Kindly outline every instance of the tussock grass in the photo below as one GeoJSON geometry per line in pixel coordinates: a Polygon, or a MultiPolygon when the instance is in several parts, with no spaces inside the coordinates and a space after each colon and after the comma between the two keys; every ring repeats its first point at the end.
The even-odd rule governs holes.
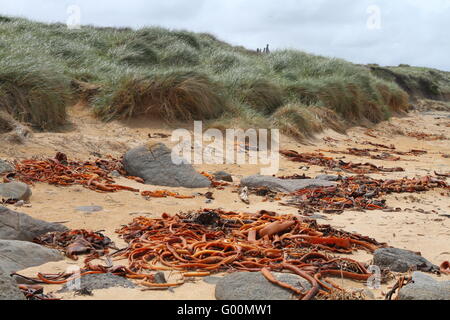
{"type": "Polygon", "coordinates": [[[31,124],[35,128],[41,130],[55,130],[66,123],[66,107],[69,102],[71,97],[69,80],[62,75],[50,72],[46,69],[40,69],[39,66],[26,65],[7,61],[0,62],[0,109],[12,115],[18,120],[22,122],[31,124]]]}
{"type": "Polygon", "coordinates": [[[209,119],[218,116],[226,107],[226,102],[220,94],[221,90],[219,86],[211,81],[207,76],[191,72],[184,73],[176,72],[175,73],[161,74],[146,78],[137,78],[128,76],[124,77],[115,90],[111,93],[108,104],[110,108],[97,108],[97,114],[106,120],[115,118],[126,119],[141,116],[146,116],[171,120],[209,119]]]}
{"type": "MultiPolygon", "coordinates": [[[[71,94],[89,101],[96,115],[107,121],[135,117],[163,118],[167,120],[210,119],[209,125],[221,128],[236,126],[242,128],[279,127],[293,135],[306,138],[321,128],[331,127],[340,130],[351,125],[376,123],[408,108],[408,95],[395,77],[387,78],[374,71],[377,66],[358,66],[343,60],[317,56],[294,50],[280,50],[267,55],[262,55],[242,47],[232,46],[209,34],[150,27],[137,30],[126,28],[98,28],[86,25],[77,30],[69,30],[62,24],[44,24],[17,18],[5,17],[0,19],[0,107],[18,119],[32,124],[37,129],[52,130],[65,122],[65,106],[70,103],[71,94]]],[[[402,66],[401,70],[407,69],[411,72],[412,67],[402,66]]],[[[446,92],[441,85],[440,90],[442,97],[446,92]]],[[[439,83],[450,80],[444,77],[439,83]]]]}
{"type": "Polygon", "coordinates": [[[413,100],[422,99],[429,99],[445,101],[450,100],[450,72],[446,72],[434,69],[417,67],[412,67],[404,64],[397,67],[382,67],[375,65],[370,65],[369,67],[372,73],[378,77],[387,81],[396,83],[404,90],[408,93],[413,100]]]}

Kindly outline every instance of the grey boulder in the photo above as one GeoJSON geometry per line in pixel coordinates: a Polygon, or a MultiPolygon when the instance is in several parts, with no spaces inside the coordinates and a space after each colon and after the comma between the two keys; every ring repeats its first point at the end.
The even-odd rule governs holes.
{"type": "Polygon", "coordinates": [[[399,292],[399,300],[450,300],[450,281],[439,281],[435,280],[429,276],[421,272],[414,272],[412,276],[413,282],[403,287],[399,292]]]}
{"type": "MultiPolygon", "coordinates": [[[[290,300],[295,299],[294,293],[287,289],[282,288],[269,282],[260,272],[237,272],[225,276],[217,283],[215,291],[215,296],[217,300],[247,300],[251,301],[264,300],[290,300]]],[[[272,273],[278,280],[289,284],[305,292],[311,288],[310,282],[297,275],[282,273],[272,273]]]]}
{"type": "Polygon", "coordinates": [[[32,241],[37,237],[50,232],[63,232],[68,231],[68,228],[60,224],[47,222],[33,218],[25,214],[14,211],[0,205],[0,239],[9,240],[15,240],[32,241]]]}
{"type": "Polygon", "coordinates": [[[241,185],[246,187],[253,188],[266,187],[273,191],[281,192],[285,192],[289,193],[304,189],[319,187],[331,187],[336,185],[336,183],[328,181],[315,179],[281,179],[274,177],[270,176],[254,175],[245,178],[241,180],[241,185]]]}
{"type": "Polygon", "coordinates": [[[58,250],[50,249],[31,242],[12,240],[0,240],[0,268],[7,274],[19,271],[30,267],[37,266],[54,261],[59,261],[64,258],[58,250]]]}
{"type": "Polygon", "coordinates": [[[127,279],[110,273],[104,274],[95,274],[87,275],[79,279],[79,282],[75,281],[65,284],[62,289],[59,290],[59,292],[65,292],[82,290],[86,290],[88,291],[104,289],[119,287],[128,288],[135,288],[136,286],[134,283],[127,279]]]}
{"type": "Polygon", "coordinates": [[[126,153],[123,160],[124,167],[129,175],[139,177],[145,180],[145,184],[152,185],[174,187],[199,188],[206,188],[211,186],[211,181],[206,177],[195,171],[191,164],[186,163],[182,158],[174,157],[178,160],[176,164],[172,160],[172,150],[162,143],[158,143],[153,145],[147,145],[135,148],[126,153]]]}
{"type": "Polygon", "coordinates": [[[10,300],[8,301],[15,300],[26,300],[26,299],[23,293],[19,290],[17,285],[13,279],[7,274],[2,272],[1,268],[0,270],[0,300],[10,300]]]}
{"type": "Polygon", "coordinates": [[[433,264],[426,259],[419,255],[411,251],[395,248],[384,248],[377,250],[374,254],[374,264],[382,268],[385,268],[395,272],[407,272],[411,270],[417,270],[425,272],[434,272],[439,271],[439,267],[433,264]]]}
{"type": "Polygon", "coordinates": [[[0,184],[0,197],[5,199],[8,200],[18,200],[29,201],[32,195],[32,193],[31,189],[28,185],[21,182],[8,182],[10,183],[6,183],[0,184]]]}

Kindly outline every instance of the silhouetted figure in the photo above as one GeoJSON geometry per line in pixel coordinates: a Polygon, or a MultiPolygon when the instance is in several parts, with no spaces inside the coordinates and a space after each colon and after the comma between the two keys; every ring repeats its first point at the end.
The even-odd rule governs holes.
{"type": "Polygon", "coordinates": [[[269,45],[268,43],[265,49],[265,53],[269,54],[270,52],[269,45]]]}

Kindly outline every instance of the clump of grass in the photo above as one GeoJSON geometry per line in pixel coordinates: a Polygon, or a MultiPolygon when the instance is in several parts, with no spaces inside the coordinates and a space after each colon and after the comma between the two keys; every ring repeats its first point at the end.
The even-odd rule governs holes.
{"type": "Polygon", "coordinates": [[[125,119],[140,116],[146,116],[171,120],[208,119],[218,116],[226,107],[226,100],[222,97],[220,86],[213,82],[206,76],[201,74],[190,72],[173,72],[165,74],[159,74],[149,77],[143,78],[139,78],[127,76],[122,79],[118,86],[110,95],[107,107],[97,108],[97,114],[106,120],[110,120],[116,118],[125,119]]]}
{"type": "Polygon", "coordinates": [[[242,98],[243,103],[248,105],[263,114],[269,115],[276,111],[279,107],[283,105],[284,101],[283,96],[283,92],[279,86],[267,80],[261,79],[251,80],[250,81],[241,83],[239,87],[239,94],[242,98]]]}
{"type": "Polygon", "coordinates": [[[30,65],[7,61],[3,60],[0,69],[0,109],[12,115],[19,121],[30,124],[35,128],[39,130],[55,130],[66,123],[66,106],[69,104],[71,96],[69,79],[53,70],[30,65]]]}
{"type": "Polygon", "coordinates": [[[280,108],[271,116],[271,125],[276,128],[280,129],[281,132],[285,134],[296,138],[300,140],[310,139],[316,134],[327,128],[330,128],[338,132],[345,132],[346,127],[341,118],[333,111],[327,108],[314,106],[308,106],[290,103],[280,108]]]}

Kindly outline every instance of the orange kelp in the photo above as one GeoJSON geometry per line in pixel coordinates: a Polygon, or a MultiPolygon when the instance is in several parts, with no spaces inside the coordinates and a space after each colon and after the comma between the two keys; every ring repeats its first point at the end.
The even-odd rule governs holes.
{"type": "Polygon", "coordinates": [[[359,163],[345,162],[341,160],[336,160],[321,153],[303,153],[301,154],[295,151],[291,150],[285,150],[279,152],[290,160],[290,161],[304,163],[325,167],[330,169],[339,168],[348,173],[361,174],[377,173],[386,172],[403,172],[406,171],[402,168],[386,168],[369,163],[359,163]]]}
{"type": "MultiPolygon", "coordinates": [[[[152,288],[164,288],[182,285],[186,277],[198,277],[220,272],[247,271],[259,272],[263,271],[266,277],[270,277],[270,271],[284,271],[297,274],[311,282],[312,288],[306,292],[297,293],[301,299],[312,299],[318,294],[322,297],[342,289],[334,285],[329,281],[323,282],[322,278],[332,276],[343,277],[359,281],[365,281],[372,276],[364,264],[349,258],[333,257],[330,253],[350,254],[357,250],[365,250],[371,252],[386,246],[373,239],[359,235],[335,229],[328,225],[318,225],[315,220],[304,219],[290,215],[278,215],[272,212],[262,211],[256,214],[248,214],[205,209],[197,212],[172,216],[165,214],[160,218],[154,219],[141,217],[135,219],[128,225],[116,230],[128,244],[127,248],[105,256],[109,263],[105,266],[91,264],[94,259],[105,252],[105,247],[101,245],[95,252],[90,252],[85,261],[85,268],[81,270],[79,276],[94,273],[111,273],[129,278],[142,280],[141,285],[152,288]],[[162,270],[179,271],[182,277],[180,281],[173,283],[157,283],[154,272],[162,270]],[[127,258],[129,266],[113,266],[110,257],[127,258]]],[[[38,274],[38,279],[30,279],[38,283],[48,283],[55,284],[64,283],[73,278],[74,274],[66,273],[53,275],[38,274]]],[[[39,243],[46,245],[63,247],[66,253],[73,241],[65,241],[70,238],[57,233],[58,237],[46,236],[39,243]]],[[[90,238],[82,236],[94,245],[91,239],[95,239],[94,243],[106,244],[95,236],[90,238]]],[[[80,234],[79,230],[68,234],[80,234]]],[[[81,254],[82,250],[69,255],[81,254]]]]}
{"type": "MultiPolygon", "coordinates": [[[[335,229],[326,225],[319,225],[313,220],[304,220],[294,216],[281,216],[264,210],[257,214],[247,214],[206,209],[196,213],[172,216],[164,214],[161,219],[137,218],[130,224],[117,231],[129,245],[127,249],[120,252],[119,256],[128,258],[129,267],[133,272],[142,273],[147,271],[176,270],[188,275],[195,274],[205,275],[216,272],[245,271],[259,271],[263,270],[278,271],[287,271],[301,275],[307,274],[316,281],[322,290],[330,289],[320,281],[321,277],[330,276],[339,276],[362,281],[367,280],[371,275],[362,263],[346,258],[334,258],[326,253],[331,252],[349,254],[356,250],[363,249],[371,252],[384,246],[373,239],[335,229]]],[[[306,294],[302,297],[312,298],[315,294],[310,296],[306,294]]],[[[144,285],[152,286],[148,282],[144,285]]]]}
{"type": "Polygon", "coordinates": [[[12,175],[14,178],[28,184],[33,184],[37,182],[43,182],[54,185],[63,186],[82,185],[85,187],[98,192],[115,192],[121,190],[125,190],[135,192],[139,192],[139,190],[129,187],[114,184],[114,180],[110,176],[111,171],[117,171],[125,175],[121,160],[111,158],[108,160],[101,160],[81,162],[79,161],[69,161],[64,153],[58,153],[55,158],[44,160],[25,160],[15,163],[15,171],[12,175]]]}
{"type": "Polygon", "coordinates": [[[374,210],[387,208],[386,200],[376,200],[384,195],[392,193],[410,193],[428,191],[435,188],[450,188],[445,182],[431,177],[416,178],[412,179],[384,180],[375,179],[365,176],[346,177],[335,187],[305,189],[296,192],[292,194],[293,198],[282,204],[295,207],[303,211],[303,213],[314,213],[321,209],[325,213],[340,213],[345,210],[356,209],[374,210]]]}

